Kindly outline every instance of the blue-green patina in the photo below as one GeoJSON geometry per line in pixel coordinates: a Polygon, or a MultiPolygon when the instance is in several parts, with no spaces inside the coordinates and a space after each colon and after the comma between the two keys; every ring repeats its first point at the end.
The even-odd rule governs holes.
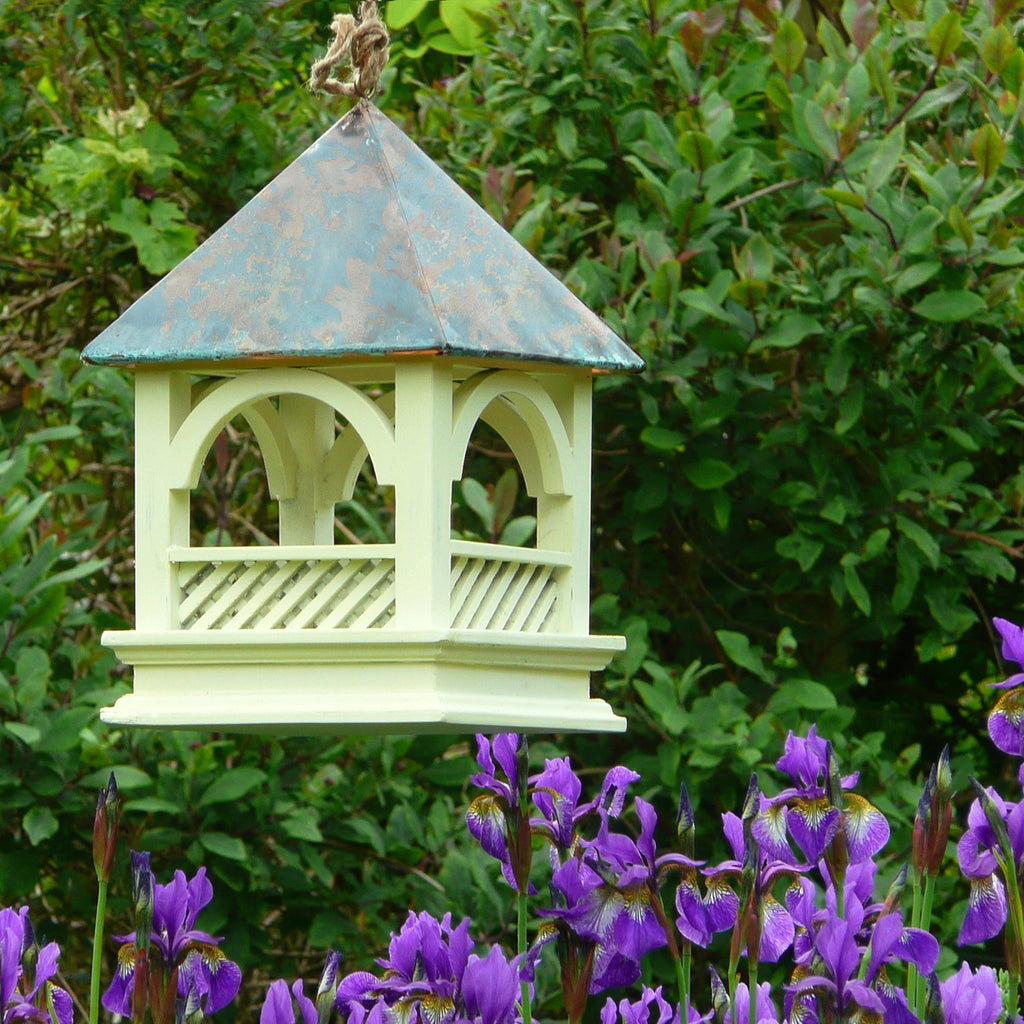
{"type": "Polygon", "coordinates": [[[142,297],[84,350],[86,361],[114,365],[272,362],[285,363],[426,353],[473,359],[529,361],[581,366],[603,371],[636,371],[643,368],[642,359],[459,188],[408,137],[370,103],[359,103],[197,250],[142,297]]]}

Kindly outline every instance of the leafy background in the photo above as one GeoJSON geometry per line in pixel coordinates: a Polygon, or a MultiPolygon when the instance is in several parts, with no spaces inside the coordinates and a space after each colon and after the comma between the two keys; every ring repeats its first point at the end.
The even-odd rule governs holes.
{"type": "MultiPolygon", "coordinates": [[[[391,0],[384,10],[395,38],[379,105],[477,200],[645,356],[644,375],[598,380],[594,437],[594,629],[626,634],[630,646],[594,687],[631,721],[626,737],[537,737],[533,759],[564,750],[595,774],[620,761],[644,772],[644,791],[670,822],[682,778],[704,816],[697,847],[712,858],[717,812],[737,806],[753,768],[768,788],[785,733],[817,721],[895,824],[887,871],[904,859],[922,772],[948,741],[961,791],[969,771],[996,782],[1002,769],[984,743],[985,683],[1004,672],[988,621],[993,614],[1018,619],[1024,480],[1021,463],[1022,344],[1021,15],[1015,0],[796,3],[612,0],[391,0]]],[[[304,90],[309,63],[325,49],[331,6],[299,0],[20,2],[0,7],[0,790],[9,826],[0,837],[0,900],[31,899],[37,930],[64,943],[71,987],[83,993],[92,888],[88,839],[96,788],[115,767],[125,798],[124,845],[152,849],[158,876],[207,863],[218,893],[206,924],[247,971],[239,1014],[250,1014],[269,976],[315,975],[325,946],[342,948],[352,969],[402,921],[406,907],[474,914],[481,935],[504,936],[510,911],[493,869],[461,834],[473,750],[471,737],[287,740],[184,733],[128,733],[101,726],[96,711],[128,688],[124,673],[97,638],[131,618],[131,385],[124,375],[81,365],[79,350],[136,297],[218,227],[343,112],[304,90]]],[[[210,526],[267,513],[243,438],[217,447],[195,515],[210,526]]],[[[514,486],[464,487],[463,527],[483,535],[516,514],[514,486]]],[[[949,875],[938,900],[951,942],[964,892],[949,875]]],[[[386,516],[386,497],[365,492],[360,508],[386,516]]],[[[112,914],[124,922],[124,886],[112,914]]]]}

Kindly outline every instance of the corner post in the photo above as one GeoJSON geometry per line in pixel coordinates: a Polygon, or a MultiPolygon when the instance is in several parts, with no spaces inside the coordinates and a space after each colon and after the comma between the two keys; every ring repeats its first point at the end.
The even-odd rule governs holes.
{"type": "Polygon", "coordinates": [[[170,443],[191,408],[191,382],[189,373],[157,367],[139,367],[135,374],[135,511],[136,631],[165,631],[179,628],[178,611],[180,596],[176,566],[170,562],[170,547],[189,545],[190,495],[189,490],[171,488],[168,479],[170,468],[170,443]]]}
{"type": "Polygon", "coordinates": [[[296,462],[295,496],[279,502],[279,541],[280,545],[332,545],[334,541],[334,504],[323,499],[321,481],[324,461],[334,441],[335,410],[324,403],[302,395],[281,393],[279,411],[290,440],[296,462]]]}
{"type": "Polygon", "coordinates": [[[589,374],[580,373],[565,380],[550,381],[548,389],[565,424],[572,448],[571,463],[566,468],[566,496],[545,494],[538,497],[538,546],[570,552],[571,566],[559,574],[559,630],[576,635],[589,635],[591,472],[591,405],[592,383],[589,374]]]}
{"type": "Polygon", "coordinates": [[[435,359],[398,361],[395,370],[395,440],[397,459],[397,477],[395,493],[396,535],[396,625],[400,630],[448,629],[450,625],[451,522],[451,464],[453,384],[450,365],[435,359]]]}

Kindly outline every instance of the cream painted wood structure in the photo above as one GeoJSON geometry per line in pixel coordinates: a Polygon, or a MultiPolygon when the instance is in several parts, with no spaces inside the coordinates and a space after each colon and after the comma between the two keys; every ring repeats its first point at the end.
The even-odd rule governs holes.
{"type": "MultiPolygon", "coordinates": [[[[134,367],[136,394],[136,628],[104,634],[103,639],[134,672],[134,690],[101,713],[106,723],[284,733],[507,730],[622,730],[626,725],[605,702],[590,698],[590,672],[604,668],[624,639],[589,634],[591,399],[594,370],[639,366],[637,358],[574,299],[514,276],[547,274],[462,194],[448,196],[453,185],[375,109],[362,104],[86,350],[87,360],[134,367]],[[358,187],[344,181],[357,142],[379,157],[386,172],[365,186],[402,239],[377,238],[373,259],[411,245],[424,325],[388,293],[354,325],[345,307],[337,323],[321,327],[301,305],[313,285],[281,218],[308,210],[310,174],[320,190],[327,165],[348,208],[358,187]],[[258,442],[279,519],[279,545],[206,548],[190,544],[190,495],[219,432],[241,415],[258,442]],[[460,479],[471,434],[481,420],[505,439],[537,504],[536,546],[522,548],[452,539],[452,483],[460,479]],[[464,254],[481,233],[511,281],[486,272],[470,289],[493,288],[495,309],[475,309],[469,321],[443,276],[453,273],[452,242],[442,240],[435,255],[419,246],[413,201],[402,191],[404,170],[422,191],[424,173],[442,178],[426,206],[453,204],[445,226],[464,254]],[[395,539],[393,544],[335,544],[335,504],[349,498],[367,459],[379,484],[395,487],[395,539]],[[277,218],[276,239],[258,252],[274,277],[278,304],[239,326],[250,308],[229,276],[259,219],[277,218]],[[543,335],[536,345],[517,336],[511,349],[506,332],[521,295],[532,296],[543,335]],[[381,307],[403,325],[401,335],[381,334],[381,307]],[[409,347],[408,334],[426,337],[422,352],[409,347]],[[307,343],[319,333],[328,339],[318,348],[307,343]],[[622,346],[606,357],[600,345],[622,346]]],[[[365,305],[382,283],[354,267],[343,223],[337,268],[317,271],[365,305]]]]}

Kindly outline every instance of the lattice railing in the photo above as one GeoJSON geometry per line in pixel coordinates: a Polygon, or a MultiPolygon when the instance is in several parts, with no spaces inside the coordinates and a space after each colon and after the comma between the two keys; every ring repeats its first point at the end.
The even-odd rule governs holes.
{"type": "Polygon", "coordinates": [[[560,632],[565,578],[569,560],[559,552],[501,547],[467,542],[454,542],[451,575],[451,626],[458,629],[477,629],[527,633],[560,632]]]}
{"type": "Polygon", "coordinates": [[[182,628],[230,630],[253,629],[369,629],[387,626],[395,614],[395,562],[393,545],[368,545],[358,547],[359,557],[353,557],[353,548],[234,548],[178,550],[171,555],[177,564],[181,591],[179,621],[182,628]]]}
{"type": "MultiPolygon", "coordinates": [[[[358,546],[174,549],[170,555],[178,570],[180,628],[188,630],[298,630],[373,629],[396,625],[395,548],[392,544],[358,546]]],[[[453,540],[450,583],[450,624],[452,628],[523,633],[562,632],[568,599],[569,556],[557,552],[453,540]]]]}

